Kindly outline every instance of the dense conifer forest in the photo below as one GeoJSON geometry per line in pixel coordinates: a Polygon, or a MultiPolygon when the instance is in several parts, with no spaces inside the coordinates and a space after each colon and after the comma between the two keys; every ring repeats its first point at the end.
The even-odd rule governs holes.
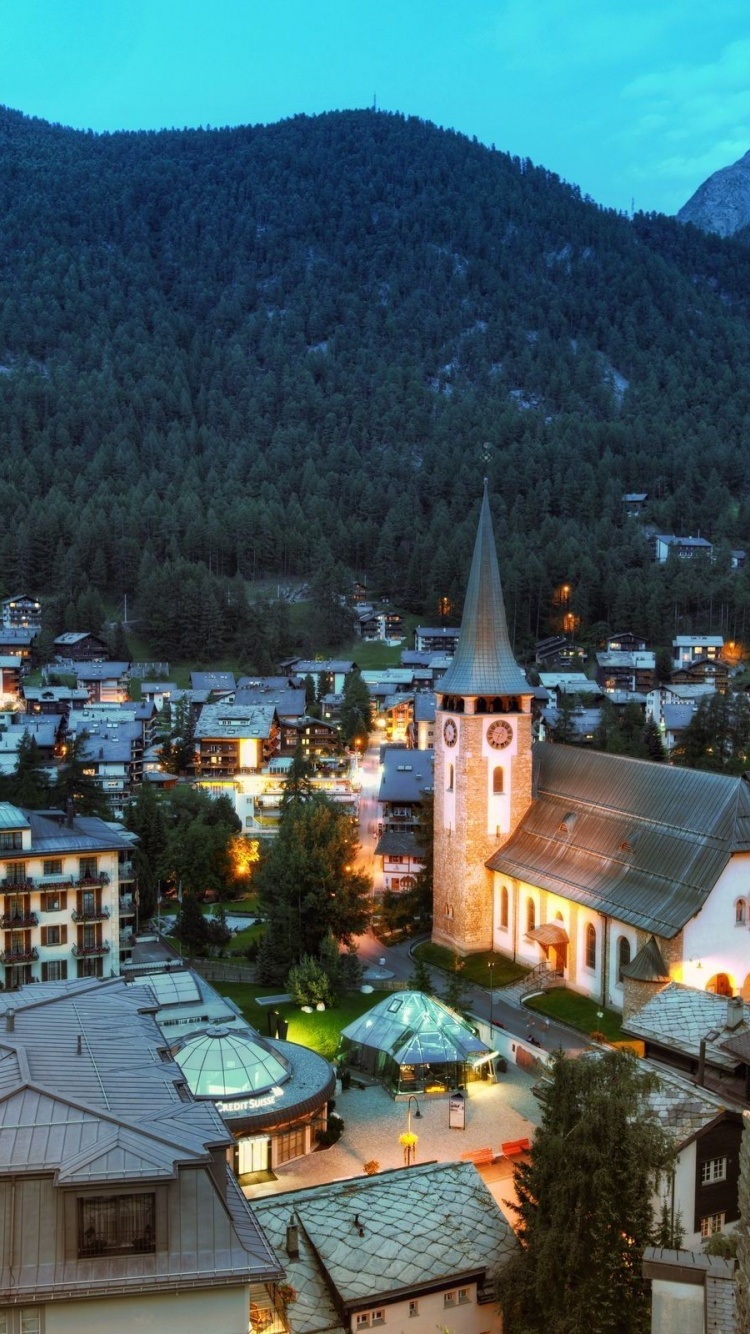
{"type": "MultiPolygon", "coordinates": [[[[0,111],[0,592],[29,590],[52,598],[61,628],[102,597],[127,600],[159,652],[179,656],[196,643],[238,648],[252,659],[257,618],[246,617],[246,581],[315,578],[334,592],[347,572],[432,621],[444,596],[458,616],[484,473],[490,478],[509,619],[518,652],[556,625],[566,584],[565,606],[592,635],[599,626],[631,627],[658,643],[687,628],[743,634],[749,575],[730,571],[730,548],[750,546],[750,249],[655,215],[629,218],[601,209],[548,171],[414,119],[368,111],[300,117],[268,127],[93,135],[0,111]],[[624,515],[622,494],[649,492],[648,520],[660,531],[709,536],[718,549],[713,563],[654,566],[640,524],[624,515]]],[[[282,646],[284,635],[267,607],[266,650],[282,646]]]]}

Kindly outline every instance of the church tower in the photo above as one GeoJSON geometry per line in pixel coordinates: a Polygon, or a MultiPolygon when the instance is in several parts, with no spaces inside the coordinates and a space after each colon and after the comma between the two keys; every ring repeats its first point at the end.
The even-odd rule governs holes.
{"type": "Polygon", "coordinates": [[[507,626],[486,479],[457,652],[444,677],[437,683],[434,807],[434,911],[433,940],[463,954],[491,949],[493,937],[492,878],[485,861],[510,837],[532,800],[531,707],[533,693],[513,655],[507,626]]]}

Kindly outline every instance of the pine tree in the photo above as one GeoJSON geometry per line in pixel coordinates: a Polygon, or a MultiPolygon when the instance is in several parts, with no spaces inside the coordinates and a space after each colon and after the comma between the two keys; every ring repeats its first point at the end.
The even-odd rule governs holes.
{"type": "Polygon", "coordinates": [[[426,963],[420,957],[414,957],[414,966],[408,980],[408,987],[410,990],[420,992],[426,995],[435,996],[435,989],[430,971],[426,963]]]}
{"type": "Polygon", "coordinates": [[[654,1236],[652,1197],[663,1174],[671,1169],[674,1148],[647,1101],[656,1084],[655,1077],[641,1071],[630,1054],[612,1050],[603,1055],[571,1059],[560,1053],[553,1058],[550,1087],[545,1097],[542,1124],[535,1135],[529,1160],[514,1170],[521,1251],[500,1275],[498,1291],[509,1329],[531,1334],[569,1334],[585,1329],[592,1334],[647,1334],[650,1329],[650,1293],[642,1274],[642,1253],[654,1236]]]}

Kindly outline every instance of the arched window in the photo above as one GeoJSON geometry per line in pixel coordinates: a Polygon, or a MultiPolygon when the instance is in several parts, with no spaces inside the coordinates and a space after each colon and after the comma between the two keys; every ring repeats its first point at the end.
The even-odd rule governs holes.
{"type": "Polygon", "coordinates": [[[454,767],[452,763],[448,765],[447,776],[447,791],[453,791],[454,785],[454,767]]]}
{"type": "Polygon", "coordinates": [[[503,885],[500,891],[500,927],[504,930],[508,930],[509,918],[509,895],[507,886],[503,885]]]}
{"type": "Polygon", "coordinates": [[[735,925],[745,925],[747,918],[747,904],[745,898],[740,898],[736,900],[735,907],[735,925]]]}
{"type": "Polygon", "coordinates": [[[623,980],[623,968],[629,964],[631,960],[631,947],[630,942],[627,937],[621,936],[618,941],[617,949],[618,953],[617,957],[618,961],[617,981],[620,985],[623,980]]]}
{"type": "Polygon", "coordinates": [[[729,997],[733,995],[734,991],[731,979],[726,973],[718,973],[711,978],[706,986],[706,991],[721,996],[729,997]]]}
{"type": "Polygon", "coordinates": [[[585,934],[585,961],[586,967],[592,970],[596,970],[597,941],[596,930],[592,923],[586,923],[585,934]]]}
{"type": "Polygon", "coordinates": [[[454,919],[454,909],[452,904],[446,902],[444,910],[444,914],[447,919],[454,919]]]}
{"type": "Polygon", "coordinates": [[[535,929],[536,910],[533,898],[529,897],[526,902],[526,930],[528,934],[535,929]]]}
{"type": "Polygon", "coordinates": [[[503,793],[504,789],[504,770],[502,766],[496,766],[493,771],[493,794],[497,795],[503,793]]]}

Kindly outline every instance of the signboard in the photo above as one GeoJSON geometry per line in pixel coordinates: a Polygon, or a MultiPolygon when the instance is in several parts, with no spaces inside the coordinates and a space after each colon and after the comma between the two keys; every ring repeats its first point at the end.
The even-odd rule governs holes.
{"type": "Polygon", "coordinates": [[[458,1090],[451,1093],[449,1100],[449,1128],[465,1129],[465,1094],[458,1090]]]}

